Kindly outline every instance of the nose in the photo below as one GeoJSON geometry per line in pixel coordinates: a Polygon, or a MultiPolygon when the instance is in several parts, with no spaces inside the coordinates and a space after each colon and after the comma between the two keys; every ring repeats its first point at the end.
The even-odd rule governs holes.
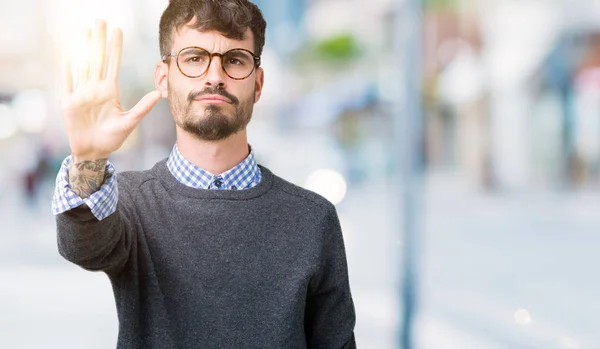
{"type": "Polygon", "coordinates": [[[211,57],[211,62],[208,71],[206,72],[206,76],[205,85],[212,87],[225,87],[225,72],[223,71],[221,61],[222,57],[218,56],[211,57]]]}

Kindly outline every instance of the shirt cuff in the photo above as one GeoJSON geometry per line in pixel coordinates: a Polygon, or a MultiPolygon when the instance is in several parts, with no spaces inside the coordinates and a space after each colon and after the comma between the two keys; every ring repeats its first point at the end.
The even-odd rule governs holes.
{"type": "Polygon", "coordinates": [[[114,166],[108,160],[105,170],[108,175],[99,190],[94,193],[89,197],[83,199],[73,192],[69,185],[69,176],[68,171],[72,156],[68,156],[63,162],[56,179],[56,185],[52,201],[52,212],[55,216],[85,204],[88,206],[94,216],[99,220],[106,218],[116,211],[118,199],[118,190],[114,166]]]}

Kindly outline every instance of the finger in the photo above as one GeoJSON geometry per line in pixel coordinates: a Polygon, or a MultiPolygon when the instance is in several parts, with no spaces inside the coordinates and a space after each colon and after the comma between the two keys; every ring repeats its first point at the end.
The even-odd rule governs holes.
{"type": "Polygon", "coordinates": [[[85,41],[83,45],[82,55],[80,58],[78,73],[77,80],[77,87],[81,86],[89,81],[90,61],[91,32],[89,28],[86,32],[85,41]]]}
{"type": "Polygon", "coordinates": [[[97,20],[93,34],[91,55],[90,76],[90,80],[101,80],[103,77],[105,60],[106,48],[106,22],[102,20],[97,20]]]}
{"type": "Polygon", "coordinates": [[[118,74],[120,66],[121,61],[122,41],[122,32],[120,28],[114,28],[112,36],[112,40],[109,58],[108,60],[107,79],[116,83],[118,82],[118,74]]]}
{"type": "Polygon", "coordinates": [[[156,90],[151,92],[146,95],[132,108],[127,112],[128,116],[137,124],[144,116],[148,114],[150,110],[151,110],[161,97],[161,92],[156,90]]]}
{"type": "Polygon", "coordinates": [[[71,60],[69,57],[69,55],[65,54],[63,60],[63,94],[67,95],[72,93],[73,91],[73,82],[72,65],[71,60]]]}

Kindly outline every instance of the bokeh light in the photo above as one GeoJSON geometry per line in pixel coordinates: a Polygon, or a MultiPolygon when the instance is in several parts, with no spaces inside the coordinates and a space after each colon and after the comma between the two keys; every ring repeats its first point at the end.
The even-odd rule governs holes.
{"type": "Polygon", "coordinates": [[[329,169],[320,169],[322,170],[317,170],[311,173],[306,180],[304,187],[321,195],[331,202],[335,205],[339,204],[345,197],[347,189],[347,185],[343,176],[337,171],[329,169]]]}
{"type": "Polygon", "coordinates": [[[518,325],[527,325],[531,323],[532,319],[530,314],[528,310],[522,309],[520,309],[516,311],[514,315],[515,321],[518,325]]]}

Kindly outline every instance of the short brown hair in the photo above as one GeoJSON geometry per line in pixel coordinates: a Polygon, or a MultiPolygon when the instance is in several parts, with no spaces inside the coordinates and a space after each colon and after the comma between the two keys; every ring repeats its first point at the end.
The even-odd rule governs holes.
{"type": "Polygon", "coordinates": [[[216,30],[228,38],[236,40],[243,40],[246,30],[250,28],[254,37],[254,52],[255,56],[261,56],[265,41],[266,23],[259,8],[248,0],[170,0],[169,4],[161,16],[159,28],[159,43],[161,56],[169,56],[174,32],[189,23],[192,19],[196,19],[195,23],[190,24],[191,28],[202,31],[216,30]]]}

